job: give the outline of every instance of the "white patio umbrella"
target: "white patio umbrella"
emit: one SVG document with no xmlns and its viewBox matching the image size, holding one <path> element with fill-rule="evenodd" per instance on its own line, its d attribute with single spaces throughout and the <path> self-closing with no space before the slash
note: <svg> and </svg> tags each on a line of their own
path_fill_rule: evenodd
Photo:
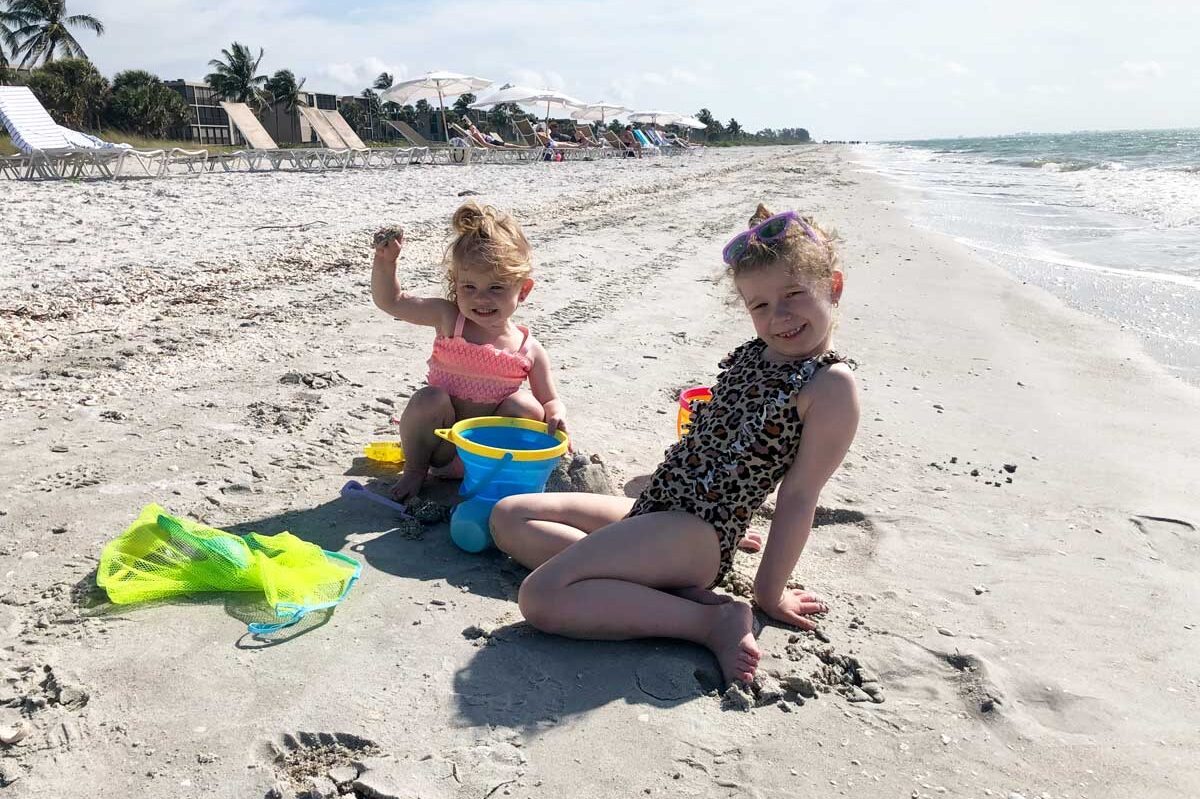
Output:
<svg viewBox="0 0 1200 799">
<path fill-rule="evenodd" d="M 532 108 L 540 111 L 544 108 L 546 122 L 550 118 L 552 109 L 564 116 L 568 116 L 574 111 L 585 106 L 585 102 L 556 90 L 542 90 L 536 95 L 516 102 L 520 105 Z"/>
<path fill-rule="evenodd" d="M 648 122 L 652 124 L 672 124 L 671 120 L 681 117 L 680 113 L 668 111 L 638 111 L 629 114 L 629 120 L 633 122 Z"/>
<path fill-rule="evenodd" d="M 688 116 L 682 116 L 670 123 L 694 129 L 706 129 L 707 125 L 694 117 Z"/>
<path fill-rule="evenodd" d="M 609 117 L 614 118 L 628 113 L 630 109 L 619 104 L 601 101 L 602 102 L 590 103 L 578 110 L 571 113 L 572 118 L 583 121 L 598 121 L 603 125 Z"/>
<path fill-rule="evenodd" d="M 444 129 L 448 140 L 448 128 L 446 124 L 445 99 L 447 95 L 454 96 L 479 91 L 493 84 L 491 80 L 457 73 L 442 71 L 433 71 L 421 76 L 394 84 L 383 93 L 383 98 L 403 105 L 412 100 L 427 96 L 437 96 Z"/>
<path fill-rule="evenodd" d="M 553 89 L 541 89 L 519 86 L 505 86 L 472 104 L 470 108 L 490 108 L 502 103 L 519 105 L 534 109 L 538 112 L 545 111 L 545 119 L 549 119 L 552 110 L 563 112 L 564 116 L 588 104 L 583 101 Z"/>
</svg>

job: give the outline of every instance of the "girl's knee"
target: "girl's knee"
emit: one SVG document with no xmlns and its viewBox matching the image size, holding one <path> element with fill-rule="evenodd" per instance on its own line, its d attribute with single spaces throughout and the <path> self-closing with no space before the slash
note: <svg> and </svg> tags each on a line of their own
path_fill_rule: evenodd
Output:
<svg viewBox="0 0 1200 799">
<path fill-rule="evenodd" d="M 489 524 L 493 540 L 497 547 L 506 554 L 510 554 L 510 544 L 518 534 L 517 529 L 525 519 L 520 507 L 519 496 L 510 496 L 501 499 L 493 508 L 489 520 Z"/>
<path fill-rule="evenodd" d="M 449 394 L 443 389 L 431 386 L 426 386 L 415 392 L 409 400 L 402 415 L 407 417 L 411 414 L 431 414 L 454 408 Z"/>
<path fill-rule="evenodd" d="M 524 619 L 534 627 L 544 632 L 553 633 L 558 632 L 558 626 L 553 598 L 554 586 L 543 570 L 536 570 L 523 581 L 518 593 L 518 605 Z"/>
<path fill-rule="evenodd" d="M 536 421 L 542 421 L 545 415 L 543 406 L 530 394 L 523 392 L 518 392 L 505 399 L 497 408 L 496 414 L 500 416 L 529 419 Z"/>
</svg>

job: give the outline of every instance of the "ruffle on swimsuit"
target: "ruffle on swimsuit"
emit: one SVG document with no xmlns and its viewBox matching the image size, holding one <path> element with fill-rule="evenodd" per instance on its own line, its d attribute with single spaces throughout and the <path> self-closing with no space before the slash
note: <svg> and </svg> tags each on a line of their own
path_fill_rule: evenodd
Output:
<svg viewBox="0 0 1200 799">
<path fill-rule="evenodd" d="M 524 337 L 521 345 L 516 352 L 501 350 L 490 344 L 475 344 L 462 337 L 466 318 L 460 312 L 452 337 L 438 336 L 435 340 L 432 354 L 429 360 L 428 384 L 445 390 L 453 397 L 473 402 L 498 404 L 521 388 L 528 376 L 532 366 L 528 351 L 532 339 L 527 328 L 518 326 Z"/>
</svg>

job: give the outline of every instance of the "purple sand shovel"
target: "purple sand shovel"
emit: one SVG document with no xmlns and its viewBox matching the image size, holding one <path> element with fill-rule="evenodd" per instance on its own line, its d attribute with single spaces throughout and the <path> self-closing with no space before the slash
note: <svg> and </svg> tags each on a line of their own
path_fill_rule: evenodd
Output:
<svg viewBox="0 0 1200 799">
<path fill-rule="evenodd" d="M 412 515 L 405 506 L 401 504 L 369 490 L 357 481 L 351 480 L 344 485 L 340 491 L 340 495 L 345 498 L 358 498 L 368 500 L 384 506 L 395 511 L 404 518 L 413 519 Z"/>
</svg>

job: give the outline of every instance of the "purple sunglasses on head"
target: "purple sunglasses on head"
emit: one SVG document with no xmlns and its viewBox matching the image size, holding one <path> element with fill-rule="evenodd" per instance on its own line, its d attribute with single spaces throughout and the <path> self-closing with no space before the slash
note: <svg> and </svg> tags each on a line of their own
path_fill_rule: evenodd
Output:
<svg viewBox="0 0 1200 799">
<path fill-rule="evenodd" d="M 770 217 L 757 225 L 737 235 L 726 244 L 722 252 L 723 262 L 730 267 L 735 266 L 745 255 L 751 243 L 755 241 L 770 244 L 783 238 L 790 223 L 794 222 L 800 226 L 808 237 L 817 244 L 823 243 L 810 226 L 794 211 L 787 211 Z"/>
</svg>

